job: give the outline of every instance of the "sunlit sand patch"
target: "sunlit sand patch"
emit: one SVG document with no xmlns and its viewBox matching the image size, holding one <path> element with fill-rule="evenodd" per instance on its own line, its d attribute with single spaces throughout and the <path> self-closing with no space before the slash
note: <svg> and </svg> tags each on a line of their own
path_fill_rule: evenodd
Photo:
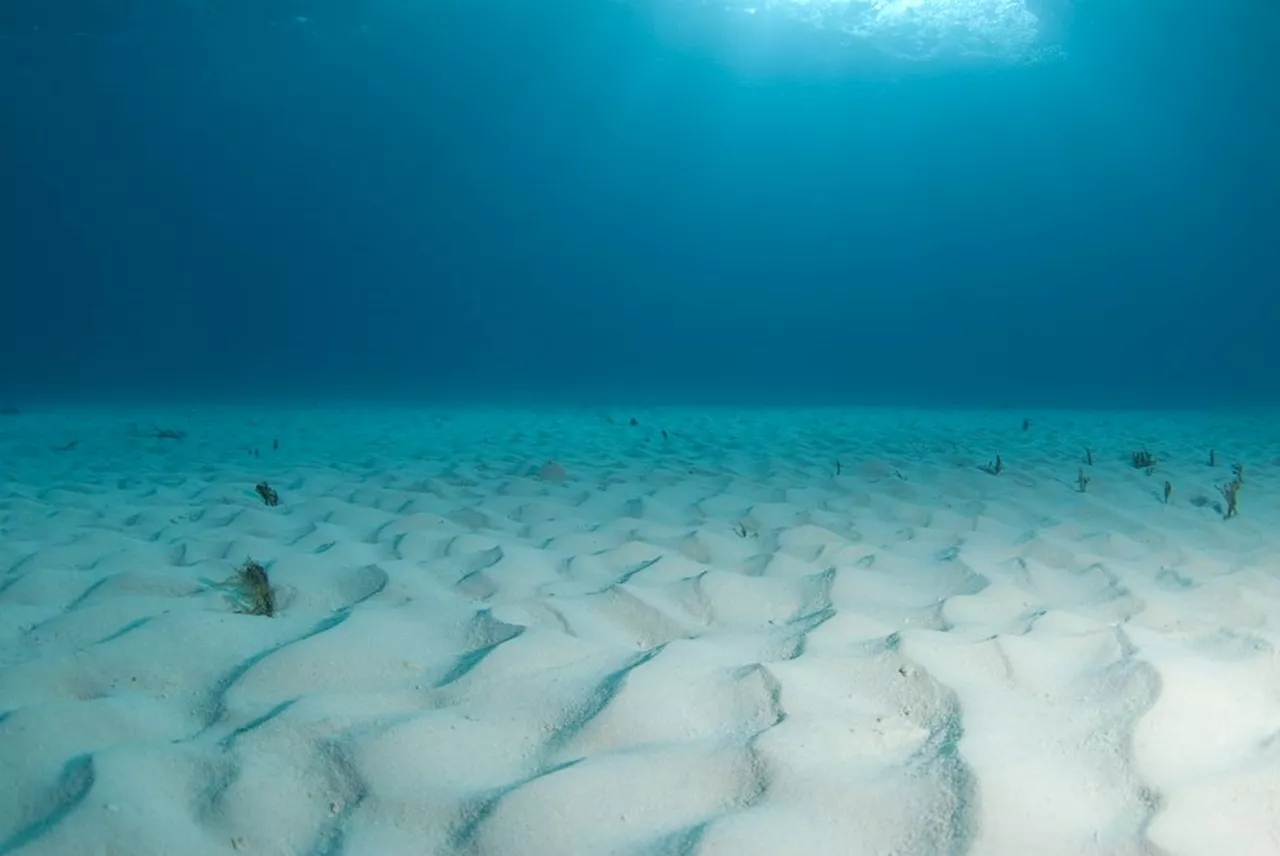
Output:
<svg viewBox="0 0 1280 856">
<path fill-rule="evenodd" d="M 1208 461 L 1205 423 L 1190 416 L 1042 414 L 1028 433 L 1009 412 L 906 415 L 890 410 L 735 413 L 730 427 L 713 411 L 592 412 L 513 411 L 208 413 L 194 414 L 23 413 L 0 423 L 0 456 L 9 468 L 0 503 L 0 851 L 39 854 L 108 850 L 135 853 L 332 852 L 522 853 L 927 854 L 1264 854 L 1280 834 L 1280 563 L 1278 442 L 1251 421 L 1214 420 L 1220 459 Z M 1236 515 L 1227 516 L 1220 488 L 1244 462 Z M 1159 475 L 1134 467 L 1129 456 L 1151 443 Z M 662 451 L 637 446 L 637 432 L 671 431 Z M 262 482 L 279 492 L 272 506 L 254 488 Z M 37 442 L 56 432 L 59 452 Z"/>
</svg>

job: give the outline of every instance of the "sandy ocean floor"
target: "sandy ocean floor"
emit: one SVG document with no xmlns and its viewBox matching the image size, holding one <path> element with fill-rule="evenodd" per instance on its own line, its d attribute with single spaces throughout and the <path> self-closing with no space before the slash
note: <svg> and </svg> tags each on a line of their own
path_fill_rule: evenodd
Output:
<svg viewBox="0 0 1280 856">
<path fill-rule="evenodd" d="M 1275 416 L 841 410 L 426 410 L 39 410 L 0 418 L 0 854 L 200 856 L 204 854 L 784 856 L 1068 856 L 1267 856 L 1280 853 L 1280 438 Z M 256 615 L 230 582 L 248 559 L 260 562 L 273 588 L 274 615 Z M 1227 520 L 1221 487 L 1244 465 L 1238 516 Z M 1143 448 L 1158 460 L 1150 475 L 1130 461 Z M 254 492 L 262 480 L 279 493 L 273 508 Z"/>
</svg>

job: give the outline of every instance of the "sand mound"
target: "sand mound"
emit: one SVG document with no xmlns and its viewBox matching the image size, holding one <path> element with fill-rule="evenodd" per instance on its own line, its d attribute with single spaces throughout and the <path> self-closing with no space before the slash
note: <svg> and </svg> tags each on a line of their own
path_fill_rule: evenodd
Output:
<svg viewBox="0 0 1280 856">
<path fill-rule="evenodd" d="M 0 424 L 0 763 L 0 854 L 521 854 L 795 854 L 1203 856 L 1280 854 L 1280 611 L 1280 452 L 1262 420 L 1040 413 L 1025 432 L 1018 413 L 782 412 L 211 411 L 196 413 L 23 412 Z M 275 591 L 274 616 L 238 612 L 230 582 L 247 559 L 261 562 Z M 1246 464 L 1240 514 L 1226 521 L 1220 489 L 1236 460 Z M 1153 475 L 1131 465 L 1130 452 L 1145 446 L 1159 459 Z M 264 480 L 279 492 L 279 506 L 266 507 L 253 488 Z M 999 475 L 981 469 L 1001 454 Z"/>
</svg>

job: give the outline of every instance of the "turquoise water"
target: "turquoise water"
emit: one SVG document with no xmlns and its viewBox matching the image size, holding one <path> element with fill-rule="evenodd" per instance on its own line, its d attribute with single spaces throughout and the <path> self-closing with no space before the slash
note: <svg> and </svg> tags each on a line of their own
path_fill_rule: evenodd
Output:
<svg viewBox="0 0 1280 856">
<path fill-rule="evenodd" d="M 1181 407 L 1273 401 L 1277 343 L 1276 152 L 1280 138 L 1272 43 L 1274 3 L 932 1 L 875 17 L 866 5 L 653 3 L 369 2 L 79 3 L 8 3 L 0 14 L 0 87 L 7 165 L 0 396 L 11 402 L 394 399 L 398 401 L 736 403 Z"/>
<path fill-rule="evenodd" d="M 0 12 L 0 856 L 82 853 L 511 856 L 886 856 L 1209 856 L 1271 853 L 1280 837 L 1279 496 L 1275 401 L 1280 123 L 1275 3 L 1089 0 L 884 0 L 876 3 L 318 0 L 11 0 Z"/>
</svg>

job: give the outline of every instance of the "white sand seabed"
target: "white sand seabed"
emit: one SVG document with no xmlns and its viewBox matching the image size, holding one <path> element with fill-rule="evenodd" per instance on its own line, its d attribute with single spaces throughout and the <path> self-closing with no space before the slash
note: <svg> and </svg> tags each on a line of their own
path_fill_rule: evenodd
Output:
<svg viewBox="0 0 1280 856">
<path fill-rule="evenodd" d="M 1280 441 L 1273 416 L 840 410 L 614 410 L 339 409 L 45 410 L 0 418 L 0 854 L 218 854 L 699 855 L 1264 856 L 1280 853 Z M 238 613 L 222 583 L 250 556 L 264 564 L 278 592 L 275 617 Z M 1237 460 L 1245 465 L 1239 517 L 1224 521 L 1219 489 Z M 1129 452 L 1146 447 L 1160 460 L 1154 475 L 1131 467 Z M 264 478 L 279 491 L 280 505 L 266 508 L 253 491 Z M 999 452 L 1006 469 L 995 477 L 979 469 Z M 183 440 L 156 438 L 159 427 L 185 430 Z M 1092 478 L 1084 494 L 1074 488 L 1080 467 Z"/>
</svg>

